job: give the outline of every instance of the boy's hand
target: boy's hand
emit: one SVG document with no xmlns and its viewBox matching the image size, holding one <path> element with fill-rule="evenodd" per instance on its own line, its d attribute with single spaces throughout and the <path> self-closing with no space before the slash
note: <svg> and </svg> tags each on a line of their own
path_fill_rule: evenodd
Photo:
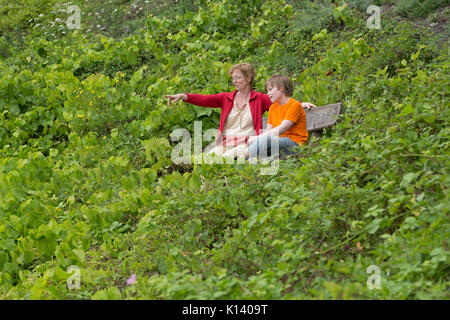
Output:
<svg viewBox="0 0 450 320">
<path fill-rule="evenodd" d="M 256 140 L 257 136 L 251 136 L 247 141 L 248 145 L 249 145 L 254 141 Z"/>
<path fill-rule="evenodd" d="M 301 102 L 301 104 L 304 109 L 309 109 L 316 108 L 318 107 L 313 104 L 308 102 Z"/>
</svg>

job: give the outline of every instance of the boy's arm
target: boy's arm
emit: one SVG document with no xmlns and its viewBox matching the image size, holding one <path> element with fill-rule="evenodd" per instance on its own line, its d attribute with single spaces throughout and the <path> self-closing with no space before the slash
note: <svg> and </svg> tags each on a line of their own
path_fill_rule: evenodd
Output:
<svg viewBox="0 0 450 320">
<path fill-rule="evenodd" d="M 271 130 L 267 130 L 267 134 L 270 135 L 277 135 L 279 136 L 283 134 L 287 131 L 296 123 L 303 117 L 301 116 L 305 117 L 306 115 L 300 103 L 296 101 L 295 104 L 291 105 L 287 111 L 286 115 L 285 115 L 284 119 L 279 126 L 276 127 Z M 270 116 L 270 111 L 269 114 Z"/>
<path fill-rule="evenodd" d="M 301 104 L 304 109 L 308 109 L 317 108 L 317 106 L 309 102 L 301 102 Z"/>
<path fill-rule="evenodd" d="M 296 122 L 289 120 L 283 120 L 281 124 L 278 126 L 274 128 L 269 128 L 269 126 L 268 124 L 267 130 L 265 134 L 270 135 L 274 135 L 279 136 L 283 134 L 289 130 L 294 124 Z"/>
<path fill-rule="evenodd" d="M 283 120 L 283 122 L 278 126 L 274 128 L 273 129 L 272 124 L 268 124 L 265 132 L 258 136 L 252 136 L 249 138 L 247 143 L 250 144 L 258 138 L 264 136 L 279 136 L 287 131 L 291 128 L 294 123 L 293 121 L 289 120 Z"/>
<path fill-rule="evenodd" d="M 279 136 L 283 134 L 289 130 L 298 120 L 302 112 L 304 113 L 300 103 L 298 103 L 298 106 L 291 107 L 288 113 L 287 113 L 286 117 L 293 120 L 284 119 L 280 125 L 274 128 L 272 124 L 272 115 L 271 110 L 269 110 L 268 121 L 267 127 L 265 132 L 258 136 L 253 136 L 249 138 L 248 143 L 251 144 L 257 138 L 265 135 L 268 136 Z"/>
<path fill-rule="evenodd" d="M 273 125 L 268 123 L 266 128 L 265 132 L 260 135 L 261 136 L 265 133 L 266 133 L 271 130 L 273 129 Z M 256 136 L 250 136 L 247 142 L 249 144 L 250 144 L 259 137 L 255 135 Z"/>
</svg>

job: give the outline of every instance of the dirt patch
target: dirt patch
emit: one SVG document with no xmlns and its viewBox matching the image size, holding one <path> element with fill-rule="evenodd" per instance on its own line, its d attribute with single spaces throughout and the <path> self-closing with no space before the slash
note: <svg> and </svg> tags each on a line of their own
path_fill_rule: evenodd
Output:
<svg viewBox="0 0 450 320">
<path fill-rule="evenodd" d="M 380 7 L 382 16 L 386 15 L 401 22 L 412 22 L 413 25 L 423 33 L 428 34 L 431 36 L 436 35 L 438 36 L 438 40 L 442 46 L 448 46 L 449 37 L 449 33 L 448 22 L 450 15 L 450 6 L 439 8 L 430 14 L 425 18 L 410 19 L 405 17 L 399 16 L 394 12 L 395 8 L 395 4 L 387 4 Z"/>
<path fill-rule="evenodd" d="M 381 6 L 381 13 L 382 15 L 385 14 L 392 16 L 394 15 L 393 12 L 395 6 L 392 4 L 388 4 Z"/>
<path fill-rule="evenodd" d="M 449 38 L 449 34 L 448 21 L 450 14 L 450 6 L 445 7 L 438 10 L 433 14 L 429 16 L 433 16 L 433 21 L 431 22 L 427 18 L 424 22 L 426 26 L 428 30 L 430 30 L 434 33 L 440 35 L 443 42 L 448 43 Z M 424 23 L 421 20 L 419 23 L 420 24 Z"/>
<path fill-rule="evenodd" d="M 448 45 L 449 35 L 448 21 L 450 14 L 450 6 L 445 6 L 447 7 L 438 8 L 426 18 L 412 20 L 413 25 L 418 29 L 428 34 L 435 35 L 439 36 L 439 42 L 443 45 Z M 392 14 L 393 7 L 391 4 L 385 11 Z"/>
</svg>

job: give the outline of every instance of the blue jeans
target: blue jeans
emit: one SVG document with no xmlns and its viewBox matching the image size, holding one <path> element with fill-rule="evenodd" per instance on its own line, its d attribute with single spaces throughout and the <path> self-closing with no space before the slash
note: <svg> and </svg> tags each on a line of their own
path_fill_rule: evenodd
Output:
<svg viewBox="0 0 450 320">
<path fill-rule="evenodd" d="M 252 142 L 248 149 L 249 153 L 249 158 L 254 158 L 258 156 L 263 157 L 268 157 L 277 154 L 294 154 L 298 152 L 293 148 L 299 145 L 288 137 L 278 137 L 274 136 L 260 135 L 256 140 Z"/>
</svg>

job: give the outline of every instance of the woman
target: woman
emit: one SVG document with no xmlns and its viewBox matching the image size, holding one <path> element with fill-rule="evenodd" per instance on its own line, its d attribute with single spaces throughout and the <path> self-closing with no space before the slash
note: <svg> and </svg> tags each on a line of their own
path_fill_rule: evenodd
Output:
<svg viewBox="0 0 450 320">
<path fill-rule="evenodd" d="M 217 108 L 222 108 L 218 133 L 216 140 L 216 147 L 209 151 L 208 154 L 216 153 L 215 154 L 234 158 L 241 157 L 245 158 L 247 151 L 249 137 L 259 135 L 262 131 L 263 125 L 262 120 L 262 116 L 269 108 L 272 103 L 269 97 L 265 94 L 251 89 L 256 73 L 255 69 L 251 64 L 245 63 L 233 65 L 228 72 L 231 76 L 236 90 L 232 92 L 224 92 L 210 95 L 190 94 L 185 93 L 165 96 L 168 100 L 168 107 L 173 102 L 180 100 L 199 106 Z M 302 103 L 303 106 L 308 109 L 315 106 L 309 103 Z"/>
</svg>

